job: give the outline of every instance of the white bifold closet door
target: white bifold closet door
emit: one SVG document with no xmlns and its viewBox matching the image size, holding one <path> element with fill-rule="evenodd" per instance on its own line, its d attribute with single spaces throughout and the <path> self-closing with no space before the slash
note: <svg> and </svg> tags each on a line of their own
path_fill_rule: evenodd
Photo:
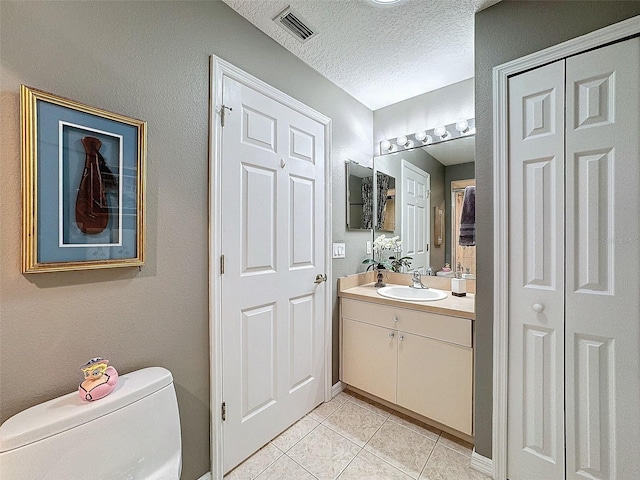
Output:
<svg viewBox="0 0 640 480">
<path fill-rule="evenodd" d="M 510 123 L 510 242 L 508 476 L 511 480 L 599 479 L 620 480 L 640 478 L 640 349 L 640 39 L 636 38 L 565 59 L 512 78 L 509 83 Z"/>
</svg>

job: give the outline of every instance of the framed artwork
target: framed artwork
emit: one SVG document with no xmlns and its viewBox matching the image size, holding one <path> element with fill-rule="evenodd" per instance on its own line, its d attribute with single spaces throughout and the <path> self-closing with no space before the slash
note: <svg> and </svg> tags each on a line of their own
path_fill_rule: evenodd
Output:
<svg viewBox="0 0 640 480">
<path fill-rule="evenodd" d="M 444 226 L 445 218 L 444 220 L 445 213 L 443 209 L 438 207 L 434 207 L 434 247 L 440 247 L 444 242 Z"/>
<path fill-rule="evenodd" d="M 23 226 L 22 251 L 22 273 L 29 273 L 118 267 L 139 266 L 144 265 L 144 198 L 146 147 L 146 122 L 85 105 L 22 85 L 21 91 Z"/>
</svg>

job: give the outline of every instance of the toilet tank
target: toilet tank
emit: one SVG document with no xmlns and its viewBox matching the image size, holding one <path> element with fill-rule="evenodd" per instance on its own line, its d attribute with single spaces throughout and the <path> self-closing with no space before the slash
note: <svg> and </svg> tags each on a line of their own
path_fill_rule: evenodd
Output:
<svg viewBox="0 0 640 480">
<path fill-rule="evenodd" d="M 0 480 L 178 480 L 181 468 L 181 442 L 178 407 L 171 373 L 164 368 L 152 367 L 120 376 L 116 387 L 110 395 L 93 402 L 83 402 L 76 392 L 37 405 L 15 415 L 0 426 Z"/>
</svg>

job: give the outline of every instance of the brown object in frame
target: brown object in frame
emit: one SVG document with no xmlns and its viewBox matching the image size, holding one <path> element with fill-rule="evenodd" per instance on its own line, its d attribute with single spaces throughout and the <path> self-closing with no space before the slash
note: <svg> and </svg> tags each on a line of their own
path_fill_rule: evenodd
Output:
<svg viewBox="0 0 640 480">
<path fill-rule="evenodd" d="M 85 150 L 85 164 L 76 199 L 75 211 L 78 228 L 85 234 L 97 234 L 103 231 L 107 227 L 109 220 L 109 209 L 106 190 L 114 186 L 114 177 L 101 154 L 99 153 L 102 143 L 97 137 L 83 137 L 81 141 Z"/>
</svg>

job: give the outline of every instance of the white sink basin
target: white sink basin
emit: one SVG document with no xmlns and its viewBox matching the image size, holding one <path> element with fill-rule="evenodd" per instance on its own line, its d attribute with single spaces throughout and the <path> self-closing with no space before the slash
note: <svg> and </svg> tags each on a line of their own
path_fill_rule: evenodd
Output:
<svg viewBox="0 0 640 480">
<path fill-rule="evenodd" d="M 377 290 L 378 294 L 385 297 L 399 300 L 412 301 L 435 301 L 444 299 L 448 296 L 446 292 L 432 288 L 424 289 L 413 288 L 409 286 L 399 286 L 396 285 L 392 286 L 383 287 Z"/>
</svg>

